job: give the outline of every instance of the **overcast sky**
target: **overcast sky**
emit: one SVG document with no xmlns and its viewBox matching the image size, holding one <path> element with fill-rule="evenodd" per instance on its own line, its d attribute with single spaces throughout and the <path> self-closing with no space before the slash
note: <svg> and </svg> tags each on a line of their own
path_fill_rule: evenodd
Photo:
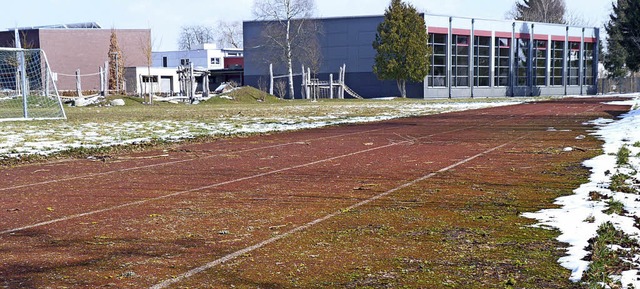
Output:
<svg viewBox="0 0 640 289">
<path fill-rule="evenodd" d="M 3 1 L 3 14 L 0 18 L 0 29 L 7 28 L 83 22 L 98 22 L 102 27 L 127 29 L 136 28 L 151 28 L 154 45 L 154 50 L 177 50 L 177 40 L 181 25 L 213 25 L 219 21 L 232 21 L 253 20 L 252 7 L 254 0 L 189 0 L 185 1 L 171 0 L 20 0 L 20 1 Z M 516 0 L 404 0 L 411 3 L 422 12 L 490 19 L 504 19 L 507 11 L 511 9 Z M 323 17 L 368 15 L 382 15 L 391 0 L 316 0 L 316 16 Z M 610 13 L 612 0 L 566 0 L 567 9 L 588 20 L 591 26 L 600 27 Z"/>
</svg>

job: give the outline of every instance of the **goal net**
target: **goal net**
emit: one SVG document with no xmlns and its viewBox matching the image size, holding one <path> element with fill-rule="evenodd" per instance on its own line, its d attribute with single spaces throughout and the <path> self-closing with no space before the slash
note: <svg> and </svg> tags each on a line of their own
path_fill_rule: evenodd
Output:
<svg viewBox="0 0 640 289">
<path fill-rule="evenodd" d="M 0 48 L 0 121 L 50 119 L 67 119 L 53 78 L 44 50 L 39 49 Z"/>
</svg>

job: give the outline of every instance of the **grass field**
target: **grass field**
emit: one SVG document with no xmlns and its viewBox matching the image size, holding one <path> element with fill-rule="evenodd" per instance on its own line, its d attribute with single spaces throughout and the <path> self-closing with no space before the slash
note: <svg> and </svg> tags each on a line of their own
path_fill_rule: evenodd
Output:
<svg viewBox="0 0 640 289">
<path fill-rule="evenodd" d="M 314 102 L 303 100 L 282 100 L 246 86 L 227 95 L 231 99 L 217 97 L 196 105 L 156 102 L 152 105 L 146 105 L 141 98 L 133 97 L 112 96 L 106 99 L 124 98 L 126 106 L 114 106 L 98 105 L 86 107 L 66 107 L 67 121 L 0 122 L 0 162 L 11 163 L 40 159 L 54 155 L 77 155 L 81 156 L 110 149 L 117 146 L 120 150 L 124 146 L 157 144 L 206 137 L 222 137 L 302 129 L 349 123 L 368 122 L 494 106 L 512 104 L 534 99 L 523 98 L 515 100 L 510 98 L 448 100 L 428 100 L 405 99 L 383 100 L 325 100 Z"/>
<path fill-rule="evenodd" d="M 517 98 L 439 99 L 431 100 L 395 98 L 391 100 L 387 99 L 360 100 L 356 99 L 311 101 L 307 100 L 284 100 L 267 95 L 250 87 L 246 87 L 227 95 L 234 99 L 215 97 L 198 105 L 178 104 L 156 102 L 152 105 L 144 105 L 142 99 L 135 97 L 124 97 L 127 106 L 110 108 L 101 106 L 79 108 L 71 107 L 67 108 L 69 121 L 78 123 L 95 122 L 144 121 L 153 120 L 204 121 L 222 118 L 232 118 L 237 115 L 248 117 L 255 117 L 267 119 L 273 118 L 322 117 L 329 115 L 335 115 L 347 117 L 362 117 L 388 115 L 399 117 L 417 115 L 424 112 L 430 113 L 446 112 L 451 106 L 464 104 L 513 103 L 528 101 L 541 101 L 549 98 Z M 119 96 L 112 96 L 108 98 L 123 98 Z M 407 107 L 413 107 L 413 112 L 408 110 Z"/>
</svg>

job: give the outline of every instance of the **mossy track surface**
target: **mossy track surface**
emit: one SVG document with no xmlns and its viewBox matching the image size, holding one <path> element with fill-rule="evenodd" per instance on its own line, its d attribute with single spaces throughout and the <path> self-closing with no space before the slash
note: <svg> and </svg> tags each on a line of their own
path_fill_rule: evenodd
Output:
<svg viewBox="0 0 640 289">
<path fill-rule="evenodd" d="M 568 99 L 383 122 L 187 144 L 123 155 L 111 155 L 99 160 L 74 160 L 21 166 L 0 170 L 0 285 L 9 288 L 146 288 L 177 277 L 173 282 L 164 283 L 170 288 L 512 288 L 578 288 L 582 285 L 568 282 L 570 272 L 558 265 L 557 259 L 564 254 L 563 245 L 554 241 L 556 232 L 531 227 L 534 221 L 521 217 L 521 213 L 552 207 L 554 198 L 568 194 L 586 180 L 588 172 L 579 164 L 600 153 L 600 142 L 587 134 L 590 128 L 583 123 L 601 117 L 612 118 L 628 110 L 625 106 L 604 105 L 606 98 Z M 233 253 L 272 239 L 240 254 Z M 185 272 L 200 268 L 197 274 L 186 276 Z M 566 147 L 579 148 L 567 153 L 562 149 Z"/>
</svg>

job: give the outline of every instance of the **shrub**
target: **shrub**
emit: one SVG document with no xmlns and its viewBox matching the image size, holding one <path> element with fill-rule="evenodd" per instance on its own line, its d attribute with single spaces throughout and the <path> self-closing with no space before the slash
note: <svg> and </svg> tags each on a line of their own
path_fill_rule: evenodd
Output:
<svg viewBox="0 0 640 289">
<path fill-rule="evenodd" d="M 611 181 L 610 188 L 613 191 L 626 193 L 633 194 L 637 193 L 635 189 L 626 182 L 627 179 L 630 179 L 630 176 L 625 174 L 619 173 L 617 173 L 611 177 Z"/>
<path fill-rule="evenodd" d="M 624 205 L 622 202 L 612 199 L 608 201 L 607 200 L 608 209 L 603 212 L 609 215 L 613 214 L 622 215 L 624 212 Z"/>
<path fill-rule="evenodd" d="M 610 284 L 614 281 L 609 276 L 615 268 L 619 266 L 622 261 L 620 260 L 615 252 L 609 249 L 608 245 L 613 243 L 620 234 L 611 222 L 606 222 L 599 226 L 596 237 L 589 240 L 591 253 L 590 258 L 591 263 L 587 271 L 584 272 L 584 280 L 589 284 L 589 288 L 593 288 L 599 284 Z M 596 287 L 600 289 L 605 287 Z"/>
<path fill-rule="evenodd" d="M 629 162 L 629 157 L 631 153 L 630 149 L 625 145 L 623 145 L 619 150 L 617 154 L 617 165 L 627 165 Z"/>
</svg>

